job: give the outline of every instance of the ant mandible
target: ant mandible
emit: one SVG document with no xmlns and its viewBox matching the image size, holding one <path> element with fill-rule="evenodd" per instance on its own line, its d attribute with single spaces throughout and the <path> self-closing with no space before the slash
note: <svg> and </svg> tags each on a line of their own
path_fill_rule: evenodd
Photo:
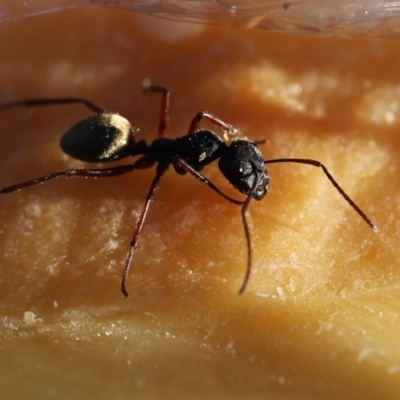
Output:
<svg viewBox="0 0 400 400">
<path fill-rule="evenodd" d="M 78 160 L 95 163 L 104 163 L 118 160 L 131 156 L 141 156 L 134 163 L 101 169 L 75 168 L 49 174 L 1 189 L 0 194 L 5 194 L 63 177 L 111 177 L 125 174 L 134 170 L 148 169 L 156 165 L 156 173 L 150 185 L 135 228 L 122 274 L 121 291 L 127 298 L 126 281 L 133 254 L 139 239 L 150 205 L 158 188 L 160 180 L 171 164 L 178 174 L 189 174 L 213 190 L 229 202 L 241 206 L 241 215 L 247 247 L 247 265 L 244 279 L 239 291 L 241 295 L 246 289 L 250 276 L 252 264 L 252 249 L 250 231 L 246 217 L 251 199 L 262 200 L 267 193 L 269 180 L 266 164 L 279 163 L 294 163 L 305 164 L 321 168 L 326 176 L 337 190 L 350 205 L 373 230 L 377 232 L 377 227 L 345 192 L 322 163 L 314 159 L 284 158 L 264 160 L 257 145 L 264 142 L 252 142 L 241 136 L 239 132 L 227 123 L 207 112 L 200 112 L 195 115 L 190 124 L 186 135 L 173 139 L 165 137 L 168 119 L 170 91 L 164 87 L 153 85 L 149 79 L 144 79 L 142 87 L 143 91 L 161 93 L 162 99 L 158 130 L 158 137 L 149 144 L 144 140 L 135 141 L 136 129 L 132 128 L 128 120 L 116 113 L 107 112 L 101 107 L 86 99 L 77 97 L 28 99 L 1 104 L 0 111 L 22 106 L 29 107 L 80 103 L 96 113 L 77 123 L 62 136 L 60 146 L 65 153 Z M 225 194 L 204 176 L 200 172 L 204 167 L 217 160 L 220 171 L 233 187 L 246 196 L 242 201 L 236 200 Z M 207 129 L 198 129 L 202 119 L 208 120 L 225 133 L 224 137 L 233 136 L 233 140 L 228 144 L 212 131 Z"/>
</svg>

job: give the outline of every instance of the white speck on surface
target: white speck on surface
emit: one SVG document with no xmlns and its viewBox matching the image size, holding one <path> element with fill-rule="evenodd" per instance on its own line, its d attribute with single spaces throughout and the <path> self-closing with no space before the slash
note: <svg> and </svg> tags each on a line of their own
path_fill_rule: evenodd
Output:
<svg viewBox="0 0 400 400">
<path fill-rule="evenodd" d="M 282 287 L 277 287 L 276 290 L 279 297 L 282 301 L 285 301 L 287 299 L 287 295 L 286 290 Z"/>
<path fill-rule="evenodd" d="M 37 321 L 36 316 L 33 312 L 29 311 L 24 312 L 23 321 L 26 325 L 35 325 L 38 320 Z"/>
<path fill-rule="evenodd" d="M 373 353 L 376 351 L 371 347 L 367 347 L 363 349 L 362 349 L 359 354 L 357 360 L 358 363 L 362 362 L 364 360 Z"/>
<path fill-rule="evenodd" d="M 396 364 L 393 365 L 387 368 L 387 372 L 392 375 L 399 372 L 400 370 L 400 365 Z"/>
<path fill-rule="evenodd" d="M 271 296 L 271 295 L 267 293 L 256 292 L 255 295 L 259 297 L 266 298 L 272 297 Z"/>
<path fill-rule="evenodd" d="M 234 355 L 236 355 L 236 350 L 234 346 L 235 341 L 233 340 L 229 342 L 228 342 L 226 346 L 226 353 Z"/>
</svg>

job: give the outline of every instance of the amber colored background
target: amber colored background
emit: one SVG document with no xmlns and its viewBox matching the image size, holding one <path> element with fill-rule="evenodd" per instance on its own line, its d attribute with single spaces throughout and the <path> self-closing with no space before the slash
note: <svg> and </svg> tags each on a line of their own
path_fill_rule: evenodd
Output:
<svg viewBox="0 0 400 400">
<path fill-rule="evenodd" d="M 27 97 L 84 96 L 129 118 L 140 130 L 138 137 L 151 141 L 156 134 L 160 97 L 140 93 L 141 79 L 148 77 L 172 90 L 169 136 L 184 135 L 195 112 L 206 109 L 242 130 L 250 139 L 268 139 L 260 148 L 266 158 L 303 157 L 321 160 L 350 195 L 380 227 L 376 235 L 344 201 L 317 167 L 286 164 L 269 166 L 271 180 L 270 193 L 262 202 L 252 202 L 250 209 L 255 267 L 247 290 L 241 297 L 237 293 L 244 275 L 246 250 L 239 210 L 191 178 L 179 176 L 172 170 L 166 175 L 150 211 L 128 280 L 129 299 L 125 300 L 119 290 L 120 275 L 141 204 L 154 170 L 138 171 L 119 178 L 62 180 L 0 197 L 0 391 L 3 399 L 174 399 L 178 398 L 247 399 L 397 399 L 400 393 L 399 250 L 400 210 L 399 183 L 400 79 L 399 42 L 374 40 L 338 41 L 331 39 L 305 38 L 227 28 L 175 25 L 121 11 L 84 8 L 0 25 L 0 102 Z M 59 170 L 84 165 L 63 155 L 57 144 L 62 133 L 89 112 L 77 105 L 26 110 L 18 109 L 0 113 L 0 187 Z M 226 192 L 241 197 L 229 188 L 215 165 L 203 172 Z"/>
</svg>

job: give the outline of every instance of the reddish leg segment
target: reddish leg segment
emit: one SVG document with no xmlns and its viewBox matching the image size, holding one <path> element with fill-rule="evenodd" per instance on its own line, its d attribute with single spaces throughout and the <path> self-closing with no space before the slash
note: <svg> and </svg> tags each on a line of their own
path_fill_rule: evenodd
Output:
<svg viewBox="0 0 400 400">
<path fill-rule="evenodd" d="M 54 105 L 60 105 L 81 103 L 91 110 L 97 113 L 103 113 L 106 111 L 102 108 L 89 100 L 83 98 L 75 97 L 71 97 L 69 98 L 59 98 L 27 99 L 8 103 L 0 104 L 0 111 L 17 107 L 36 107 Z"/>
</svg>

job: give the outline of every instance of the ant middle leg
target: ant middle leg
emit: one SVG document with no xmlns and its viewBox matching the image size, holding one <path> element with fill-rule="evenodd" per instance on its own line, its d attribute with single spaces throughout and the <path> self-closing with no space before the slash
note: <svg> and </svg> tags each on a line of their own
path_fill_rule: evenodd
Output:
<svg viewBox="0 0 400 400">
<path fill-rule="evenodd" d="M 132 260 L 134 251 L 137 245 L 145 220 L 151 203 L 159 186 L 159 182 L 162 176 L 167 170 L 169 166 L 169 163 L 158 163 L 156 171 L 156 175 L 151 183 L 146 195 L 145 201 L 143 205 L 137 222 L 135 228 L 133 236 L 130 244 L 130 248 L 126 259 L 125 264 L 122 275 L 121 282 L 121 291 L 126 298 L 128 297 L 128 293 L 126 289 L 126 283 L 127 277 Z"/>
<path fill-rule="evenodd" d="M 168 124 L 169 116 L 169 104 L 170 94 L 169 90 L 161 86 L 153 85 L 150 79 L 147 78 L 142 81 L 142 90 L 145 92 L 151 92 L 162 93 L 162 100 L 160 114 L 159 118 L 158 135 L 161 139 L 162 138 L 166 137 L 165 132 Z"/>
</svg>

